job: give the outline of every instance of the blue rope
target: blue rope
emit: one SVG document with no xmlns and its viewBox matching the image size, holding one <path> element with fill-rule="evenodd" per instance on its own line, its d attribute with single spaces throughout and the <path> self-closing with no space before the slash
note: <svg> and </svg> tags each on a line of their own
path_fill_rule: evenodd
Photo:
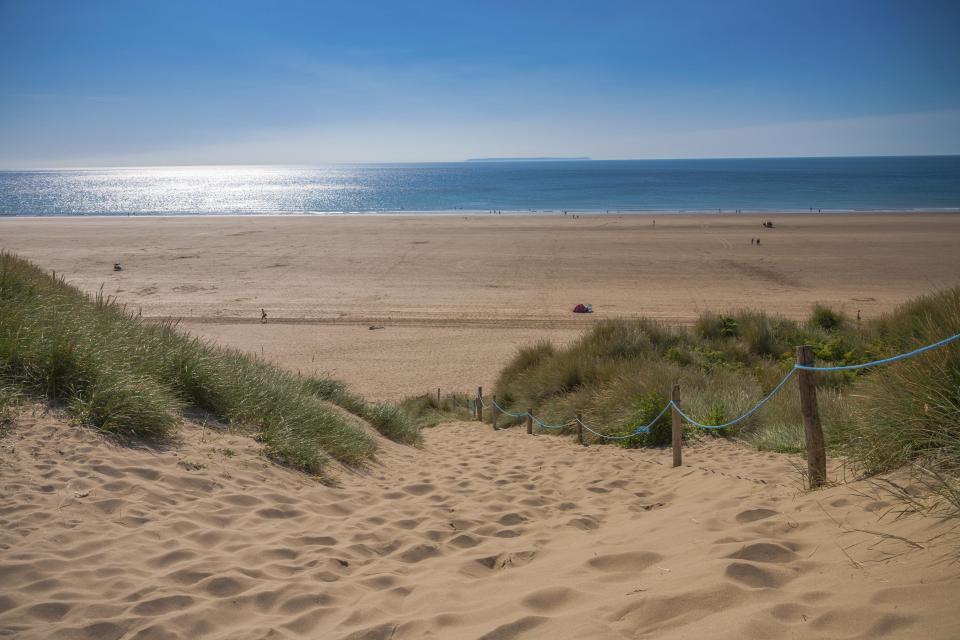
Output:
<svg viewBox="0 0 960 640">
<path fill-rule="evenodd" d="M 672 399 L 670 403 L 687 422 L 700 428 L 707 429 L 719 429 L 731 426 L 748 418 L 752 415 L 768 402 L 792 377 L 797 370 L 791 369 L 769 394 L 753 407 L 735 419 L 719 425 L 708 425 L 700 423 L 682 411 L 682 410 Z"/>
<path fill-rule="evenodd" d="M 550 425 L 544 422 L 535 416 L 531 414 L 531 418 L 536 422 L 539 428 L 551 429 L 558 430 L 563 429 L 575 423 L 575 421 L 572 421 L 565 424 L 557 425 Z"/>
<path fill-rule="evenodd" d="M 909 352 L 878 360 L 861 364 L 824 367 L 797 364 L 793 366 L 796 369 L 810 371 L 840 371 L 861 369 L 881 365 L 913 357 L 927 351 L 947 345 L 960 339 L 960 333 L 931 344 L 921 347 Z"/>
<path fill-rule="evenodd" d="M 860 364 L 823 367 L 795 364 L 775 387 L 758 403 L 735 419 L 718 425 L 709 425 L 698 422 L 682 410 L 672 399 L 649 424 L 635 426 L 632 432 L 624 435 L 614 435 L 599 433 L 578 419 L 561 425 L 549 425 L 529 412 L 515 413 L 503 409 L 494 399 L 491 404 L 504 414 L 518 418 L 529 415 L 537 424 L 538 428 L 560 430 L 579 422 L 581 426 L 594 435 L 609 440 L 623 440 L 641 433 L 649 433 L 650 428 L 672 407 L 691 425 L 704 429 L 720 429 L 732 426 L 749 418 L 774 397 L 798 370 L 827 372 L 863 369 L 907 359 L 960 340 L 960 332 L 942 340 L 913 350 L 909 352 L 878 360 Z M 479 403 L 483 407 L 490 406 L 478 396 L 473 404 Z"/>
<path fill-rule="evenodd" d="M 498 409 L 502 413 L 516 418 L 527 417 L 527 412 L 518 413 L 514 413 L 506 410 L 501 407 L 494 399 L 492 402 L 493 406 Z"/>
<path fill-rule="evenodd" d="M 649 433 L 651 428 L 667 411 L 671 407 L 671 403 L 668 403 L 655 418 L 648 423 L 643 425 L 639 425 L 630 428 L 632 432 L 622 435 L 614 435 L 604 434 L 596 431 L 580 420 L 581 426 L 594 435 L 609 440 L 624 440 L 642 433 Z"/>
</svg>

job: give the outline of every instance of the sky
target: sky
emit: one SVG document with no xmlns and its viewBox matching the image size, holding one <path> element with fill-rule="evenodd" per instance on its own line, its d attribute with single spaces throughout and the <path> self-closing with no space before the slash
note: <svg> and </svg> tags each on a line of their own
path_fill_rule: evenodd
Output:
<svg viewBox="0 0 960 640">
<path fill-rule="evenodd" d="M 509 0 L 355 0 L 331 1 L 259 0 L 0 0 L 0 168 L 210 164 L 295 164 L 456 161 L 472 157 L 587 156 L 600 159 L 649 158 L 960 154 L 960 3 L 955 0 L 709 0 L 705 1 Z"/>
</svg>

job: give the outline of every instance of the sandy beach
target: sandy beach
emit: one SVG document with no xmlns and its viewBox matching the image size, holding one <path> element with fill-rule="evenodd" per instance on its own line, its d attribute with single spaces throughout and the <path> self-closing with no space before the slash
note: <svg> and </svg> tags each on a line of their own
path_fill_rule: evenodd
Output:
<svg viewBox="0 0 960 640">
<path fill-rule="evenodd" d="M 0 443 L 0 559 L 0 635 L 27 639 L 212 638 L 325 638 L 336 639 L 499 638 L 952 638 L 960 624 L 955 538 L 943 537 L 952 525 L 933 518 L 885 516 L 897 503 L 865 481 L 805 494 L 790 458 L 711 439 L 687 450 L 684 467 L 669 467 L 669 451 L 577 446 L 568 438 L 528 435 L 521 429 L 496 431 L 473 421 L 428 429 L 422 450 L 383 442 L 378 464 L 365 471 L 341 471 L 333 488 L 265 461 L 253 440 L 193 424 L 184 425 L 182 443 L 166 450 L 121 447 L 49 415 L 36 414 Z"/>
<path fill-rule="evenodd" d="M 546 338 L 562 344 L 602 318 L 643 315 L 671 322 L 691 322 L 703 311 L 752 307 L 801 319 L 817 301 L 869 319 L 917 295 L 960 283 L 960 218 L 952 214 L 918 214 L 581 216 L 351 216 L 316 217 L 0 218 L 0 246 L 56 271 L 85 290 L 114 296 L 147 317 L 175 317 L 191 332 L 258 354 L 293 370 L 333 373 L 372 399 L 393 399 L 440 388 L 457 392 L 489 385 L 517 347 Z M 570 313 L 576 303 L 592 303 L 595 313 L 586 317 Z M 267 310 L 268 324 L 260 325 L 260 308 Z M 775 228 L 760 227 L 769 217 Z"/>
<path fill-rule="evenodd" d="M 669 451 L 576 445 L 570 438 L 528 435 L 520 428 L 495 431 L 478 422 L 457 422 L 426 430 L 423 448 L 401 446 L 373 434 L 380 448 L 376 463 L 361 470 L 332 465 L 324 482 L 267 462 L 259 442 L 209 423 L 186 420 L 176 441 L 162 447 L 124 447 L 45 408 L 29 406 L 0 447 L 0 636 L 23 638 L 334 638 L 338 639 L 467 638 L 951 638 L 959 627 L 956 539 L 949 523 L 926 516 L 895 517 L 897 503 L 873 483 L 846 477 L 842 461 L 830 460 L 830 488 L 806 493 L 796 457 L 762 452 L 711 437 L 687 447 L 682 468 L 669 467 Z M 462 391 L 491 383 L 516 347 L 544 338 L 564 343 L 603 317 L 646 315 L 671 322 L 691 322 L 700 311 L 752 306 L 802 318 L 817 300 L 870 318 L 926 291 L 960 282 L 959 217 L 918 215 L 775 216 L 773 229 L 761 229 L 759 217 L 629 217 L 435 217 L 0 219 L 0 243 L 89 291 L 115 296 L 146 317 L 178 319 L 192 332 L 266 357 L 288 368 L 332 372 L 372 399 L 390 399 L 434 389 Z M 593 303 L 596 314 L 578 317 L 569 310 L 578 301 Z"/>
<path fill-rule="evenodd" d="M 959 640 L 960 630 L 960 89 L 960 2 L 801 3 L 731 2 L 369 2 L 0 2 L 0 640 Z"/>
</svg>

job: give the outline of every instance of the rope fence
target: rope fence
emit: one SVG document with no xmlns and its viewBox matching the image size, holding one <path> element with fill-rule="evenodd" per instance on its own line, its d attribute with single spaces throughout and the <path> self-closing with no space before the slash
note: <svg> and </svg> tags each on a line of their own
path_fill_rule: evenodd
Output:
<svg viewBox="0 0 960 640">
<path fill-rule="evenodd" d="M 675 466 L 681 465 L 680 442 L 680 424 L 681 420 L 697 428 L 709 430 L 728 428 L 748 419 L 774 398 L 785 385 L 794 377 L 798 378 L 808 460 L 808 474 L 811 489 L 821 486 L 826 481 L 826 461 L 822 429 L 817 411 L 815 373 L 859 370 L 905 360 L 958 341 L 960 337 L 958 333 L 940 341 L 897 355 L 860 364 L 833 366 L 815 366 L 812 348 L 808 345 L 797 347 L 797 361 L 769 393 L 752 407 L 736 418 L 721 424 L 706 424 L 698 421 L 680 408 L 679 385 L 674 385 L 672 398 L 649 423 L 627 427 L 628 433 L 604 433 L 585 423 L 580 415 L 567 423 L 554 425 L 548 424 L 533 414 L 531 409 L 521 412 L 511 412 L 498 403 L 495 395 L 488 401 L 484 400 L 482 387 L 478 387 L 475 397 L 469 402 L 471 410 L 479 421 L 483 421 L 483 408 L 492 409 L 492 426 L 496 429 L 499 414 L 527 421 L 527 432 L 531 434 L 534 422 L 539 429 L 562 430 L 575 426 L 578 443 L 584 444 L 582 430 L 607 441 L 622 441 L 648 432 L 670 410 L 673 416 L 672 433 Z"/>
</svg>

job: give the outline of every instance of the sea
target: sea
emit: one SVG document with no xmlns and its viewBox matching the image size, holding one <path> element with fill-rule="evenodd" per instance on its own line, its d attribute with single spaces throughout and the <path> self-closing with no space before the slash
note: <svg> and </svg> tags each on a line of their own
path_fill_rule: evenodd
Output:
<svg viewBox="0 0 960 640">
<path fill-rule="evenodd" d="M 630 213 L 931 211 L 960 212 L 960 156 L 915 156 L 907 157 L 849 157 L 665 160 L 475 161 L 453 163 L 304 166 L 198 166 L 95 168 L 0 171 L 0 216 L 86 216 L 347 214 L 370 214 L 478 212 L 527 213 L 591 212 Z"/>
</svg>

